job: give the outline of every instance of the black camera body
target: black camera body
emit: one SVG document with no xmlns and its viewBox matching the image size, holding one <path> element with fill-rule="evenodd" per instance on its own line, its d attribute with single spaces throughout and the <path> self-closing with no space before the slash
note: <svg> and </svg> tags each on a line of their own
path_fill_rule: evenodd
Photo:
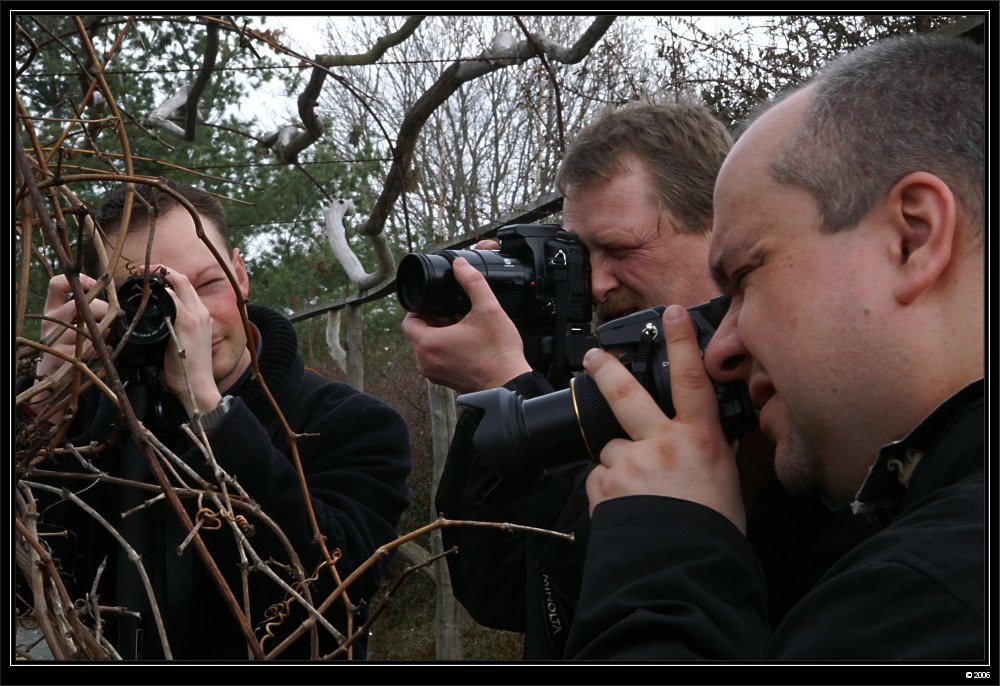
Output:
<svg viewBox="0 0 1000 686">
<path fill-rule="evenodd" d="M 169 286 L 160 274 L 152 273 L 148 275 L 132 275 L 117 287 L 117 296 L 122 312 L 116 325 L 113 342 L 116 346 L 125 341 L 117 358 L 119 366 L 133 367 L 162 366 L 162 361 L 170 335 L 167 319 L 172 323 L 176 317 L 176 305 L 167 290 Z M 149 296 L 143 308 L 144 282 L 149 282 Z"/>
<path fill-rule="evenodd" d="M 501 306 L 517 327 L 524 342 L 526 359 L 533 368 L 545 371 L 553 386 L 560 388 L 568 384 L 571 372 L 581 370 L 583 355 L 598 343 L 589 330 L 593 313 L 589 257 L 586 249 L 575 234 L 563 231 L 557 224 L 511 224 L 498 229 L 499 250 L 443 250 L 432 254 L 410 253 L 401 260 L 397 273 L 397 296 L 404 309 L 410 312 L 444 318 L 455 318 L 466 314 L 472 305 L 453 275 L 452 262 L 462 256 L 485 277 Z"/>
<path fill-rule="evenodd" d="M 502 475 L 520 482 L 536 480 L 545 469 L 586 457 L 598 463 L 601 449 L 613 438 L 628 438 L 590 375 L 583 374 L 574 378 L 569 388 L 526 400 L 517 393 L 501 388 L 462 395 L 457 399 L 460 404 L 481 416 L 473 441 L 476 451 Z M 658 306 L 611 321 L 598 328 L 597 336 L 600 346 L 615 354 L 650 394 L 668 417 L 675 417 L 669 379 L 667 349 L 660 322 L 665 307 Z M 727 437 L 735 439 L 757 425 L 757 417 L 746 384 L 740 382 L 714 383 L 722 427 Z M 728 298 L 719 297 L 689 309 L 700 349 L 704 351 L 728 308 Z"/>
</svg>

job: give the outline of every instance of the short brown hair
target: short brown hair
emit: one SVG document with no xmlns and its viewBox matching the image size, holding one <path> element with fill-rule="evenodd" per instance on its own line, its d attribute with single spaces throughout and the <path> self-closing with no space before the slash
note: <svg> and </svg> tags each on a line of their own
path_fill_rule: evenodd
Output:
<svg viewBox="0 0 1000 686">
<path fill-rule="evenodd" d="M 183 206 L 176 197 L 156 187 L 142 184 L 136 184 L 128 232 L 147 228 L 153 215 L 160 216 L 178 206 Z M 161 183 L 188 201 L 203 219 L 211 221 L 218 230 L 226 250 L 230 250 L 227 233 L 224 209 L 218 199 L 208 192 L 164 178 Z M 107 236 L 118 234 L 125 207 L 127 192 L 125 186 L 121 186 L 107 195 L 96 215 L 96 222 Z M 98 255 L 92 240 L 86 239 L 83 246 L 83 272 L 96 278 L 101 275 L 102 269 Z"/>
<path fill-rule="evenodd" d="M 722 123 L 703 105 L 677 102 L 661 104 L 634 102 L 606 113 L 580 131 L 568 148 L 556 176 L 556 185 L 564 195 L 569 188 L 608 178 L 621 169 L 626 155 L 632 155 L 641 160 L 655 180 L 657 196 L 662 206 L 672 214 L 678 223 L 677 230 L 683 233 L 708 233 L 712 226 L 714 185 L 719 170 L 732 145 L 732 138 Z"/>
</svg>

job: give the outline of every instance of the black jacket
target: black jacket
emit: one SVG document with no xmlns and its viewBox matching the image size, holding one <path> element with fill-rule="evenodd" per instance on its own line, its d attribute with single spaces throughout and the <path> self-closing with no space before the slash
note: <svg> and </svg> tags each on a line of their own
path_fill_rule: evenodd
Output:
<svg viewBox="0 0 1000 686">
<path fill-rule="evenodd" d="M 339 551 L 338 573 L 344 578 L 383 544 L 395 538 L 398 520 L 410 501 L 406 479 L 410 469 L 408 432 L 400 416 L 387 405 L 346 385 L 325 379 L 304 369 L 292 325 L 276 311 L 250 305 L 250 319 L 260 333 L 259 364 L 263 378 L 291 428 L 300 435 L 297 444 L 312 507 L 329 552 Z M 263 561 L 274 559 L 273 570 L 287 582 L 290 553 L 267 519 L 283 531 L 309 577 L 322 557 L 314 538 L 285 431 L 259 383 L 247 378 L 226 392 L 235 398 L 231 410 L 209 438 L 217 464 L 238 482 L 266 518 L 247 508 L 235 508 L 254 529 L 249 541 Z M 179 556 L 175 551 L 186 535 L 173 510 L 160 502 L 143 512 L 141 545 L 175 659 L 236 660 L 248 658 L 245 638 L 191 544 Z M 115 603 L 117 545 L 70 503 L 62 502 L 45 511 L 40 528 L 69 526 L 73 533 L 70 545 L 57 550 L 78 594 L 86 592 L 104 555 L 111 559 L 98 587 L 102 604 Z M 306 616 L 296 602 L 290 604 L 292 614 L 280 623 L 271 615 L 288 595 L 260 571 L 251 571 L 250 576 L 251 626 L 259 637 L 266 634 L 269 621 L 274 636 L 264 643 L 266 653 Z M 217 531 L 204 526 L 200 535 L 242 607 L 241 560 L 227 522 Z M 199 449 L 164 420 L 160 437 L 209 483 L 218 484 Z M 107 400 L 90 393 L 77 421 L 88 427 L 72 442 L 85 445 L 109 419 Z M 389 564 L 383 558 L 347 590 L 353 604 L 373 596 Z M 86 490 L 86 498 L 114 522 L 125 488 L 100 486 Z M 334 588 L 329 570 L 322 570 L 308 588 L 316 605 Z M 97 467 L 115 474 L 123 450 L 114 448 L 94 459 Z M 324 615 L 342 634 L 347 627 L 344 605 L 338 601 Z M 293 644 L 280 658 L 309 658 L 308 635 Z M 159 641 L 146 639 L 142 658 L 161 658 Z M 338 645 L 321 631 L 323 653 Z M 198 505 L 191 499 L 183 501 L 194 522 Z M 66 485 L 83 492 L 87 482 L 66 480 Z M 355 657 L 364 657 L 364 640 L 355 649 Z M 356 630 L 364 619 L 363 611 L 353 622 Z M 146 636 L 156 636 L 151 625 L 145 625 Z M 233 484 L 226 485 L 231 496 L 239 493 Z M 215 509 L 206 499 L 202 506 Z"/>
<path fill-rule="evenodd" d="M 732 523 L 709 508 L 682 500 L 648 496 L 613 499 L 595 509 L 580 601 L 567 650 L 568 656 L 584 659 L 647 660 L 727 659 L 820 660 L 944 660 L 979 661 L 985 659 L 984 480 L 984 438 L 983 381 L 978 381 L 949 399 L 903 440 L 883 448 L 853 506 L 858 515 L 869 519 L 879 530 L 839 559 L 772 631 L 765 617 L 767 584 L 753 549 Z"/>
<path fill-rule="evenodd" d="M 590 462 L 577 460 L 547 473 L 543 479 L 519 483 L 501 479 L 493 467 L 475 452 L 472 441 L 480 419 L 469 411 L 461 413 L 436 494 L 435 508 L 449 519 L 508 522 L 575 534 L 574 542 L 537 534 L 511 533 L 481 527 L 450 527 L 442 530 L 444 547 L 458 546 L 458 554 L 447 557 L 454 595 L 478 623 L 493 628 L 525 633 L 524 659 L 549 659 L 561 657 L 578 596 L 589 523 L 586 494 L 582 486 L 592 466 Z M 505 386 L 528 399 L 553 391 L 544 376 L 536 372 L 517 377 Z"/>
<path fill-rule="evenodd" d="M 455 595 L 476 621 L 487 627 L 525 633 L 523 657 L 528 660 L 556 660 L 565 658 L 565 648 L 576 610 L 591 527 L 584 482 L 593 466 L 589 459 L 567 457 L 565 465 L 545 471 L 541 479 L 518 483 L 503 478 L 474 450 L 473 439 L 479 420 L 476 414 L 464 411 L 459 420 L 436 496 L 436 509 L 450 519 L 509 522 L 575 534 L 573 543 L 541 534 L 510 533 L 477 527 L 456 527 L 443 530 L 444 547 L 458 546 L 460 552 L 447 558 Z M 762 561 L 765 574 L 773 590 L 768 599 L 767 611 L 770 621 L 776 624 L 838 556 L 855 544 L 866 533 L 862 523 L 842 512 L 831 512 L 816 499 L 791 497 L 776 481 L 768 485 L 748 514 L 748 529 L 752 546 Z M 529 399 L 553 391 L 543 375 L 535 372 L 515 378 L 504 387 Z"/>
</svg>

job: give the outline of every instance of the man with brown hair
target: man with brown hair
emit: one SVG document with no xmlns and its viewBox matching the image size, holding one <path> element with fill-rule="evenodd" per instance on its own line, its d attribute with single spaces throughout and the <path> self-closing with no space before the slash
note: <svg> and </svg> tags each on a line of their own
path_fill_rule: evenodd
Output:
<svg viewBox="0 0 1000 686">
<path fill-rule="evenodd" d="M 717 295 L 707 264 L 715 176 L 732 143 L 727 130 L 704 106 L 680 103 L 662 104 L 634 103 L 603 115 L 580 132 L 568 149 L 557 174 L 557 184 L 564 197 L 564 229 L 575 232 L 590 254 L 592 293 L 600 323 L 667 302 L 697 305 Z M 540 481 L 526 485 L 503 479 L 472 448 L 477 419 L 472 412 L 461 415 L 436 498 L 437 509 L 450 518 L 515 522 L 575 534 L 575 543 L 534 535 L 514 535 L 477 528 L 450 528 L 442 532 L 446 547 L 458 544 L 459 554 L 448 557 L 455 594 L 478 622 L 491 627 L 525 632 L 525 659 L 561 659 L 576 603 L 590 524 L 583 482 L 593 465 L 583 454 L 577 462 L 546 471 Z M 472 310 L 459 321 L 444 327 L 411 314 L 402 325 L 416 352 L 418 369 L 431 380 L 464 392 L 503 386 L 529 399 L 553 391 L 545 377 L 526 363 L 518 330 L 501 308 L 482 275 L 462 260 L 454 261 L 455 277 L 471 298 Z M 780 615 L 788 594 L 796 596 L 827 560 L 826 549 L 811 550 L 807 539 L 814 523 L 827 521 L 827 514 L 811 510 L 796 510 L 811 525 L 797 539 L 799 562 L 776 561 L 776 571 L 791 578 L 776 596 L 773 608 Z M 744 485 L 748 501 L 753 500 L 770 477 L 767 449 L 761 450 L 761 441 L 746 440 Z M 774 490 L 761 510 L 764 519 L 786 512 L 785 493 Z M 783 558 L 790 543 L 763 538 L 760 545 L 775 547 L 774 559 Z"/>
<path fill-rule="evenodd" d="M 147 388 L 150 400 L 139 419 L 204 482 L 227 491 L 240 508 L 215 514 L 209 500 L 183 499 L 193 520 L 203 524 L 200 535 L 241 608 L 247 603 L 251 628 L 269 651 L 309 615 L 295 600 L 253 561 L 224 519 L 246 518 L 245 534 L 263 565 L 318 605 L 335 586 L 335 576 L 326 568 L 316 532 L 344 578 L 396 534 L 396 526 L 410 499 L 406 480 L 410 467 L 408 433 L 400 415 L 379 400 L 305 369 L 291 322 L 274 310 L 248 303 L 249 338 L 238 303 L 249 296 L 250 280 L 239 250 L 228 247 L 223 209 L 214 195 L 169 181 L 165 189 L 137 186 L 127 228 L 122 227 L 129 201 L 124 187 L 109 195 L 96 218 L 109 252 L 124 229 L 122 258 L 108 267 L 101 266 L 94 244 L 86 246 L 84 262 L 90 273 L 79 276 L 84 289 L 93 289 L 107 267 L 119 285 L 131 274 L 158 274 L 166 286 L 157 296 L 170 299 L 176 311 L 173 323 L 177 344 L 167 344 L 157 359 L 117 358 L 118 372 L 129 375 L 128 396 L 138 387 Z M 120 431 L 124 425 L 108 398 L 92 389 L 81 395 L 69 434 L 71 444 L 106 446 L 91 456 L 90 479 L 51 478 L 76 492 L 118 527 L 132 531 L 129 542 L 141 551 L 167 635 L 163 642 L 131 564 L 114 564 L 125 557 L 121 546 L 74 505 L 54 497 L 38 525 L 45 532 L 70 531 L 68 539 L 49 538 L 66 572 L 72 573 L 74 598 L 97 593 L 103 606 L 121 602 L 142 615 L 136 622 L 109 613 L 104 629 L 125 659 L 247 659 L 247 640 L 193 546 L 184 543 L 188 533 L 163 499 L 150 499 L 159 487 L 133 488 L 98 476 L 128 476 L 131 481 L 154 482 L 152 475 L 135 474 L 133 468 L 143 461 Z M 70 299 L 68 279 L 63 274 L 50 279 L 43 336 L 56 332 L 53 348 L 72 359 L 79 331 L 60 322 L 73 322 L 79 302 Z M 382 559 L 347 590 L 354 604 L 376 592 L 389 562 Z M 182 430 L 184 422 L 206 433 L 215 465 L 234 479 L 250 498 L 221 476 Z M 324 616 L 342 634 L 347 631 L 347 610 L 339 601 Z M 65 362 L 46 353 L 37 365 L 36 378 L 50 376 Z M 279 657 L 304 659 L 312 656 L 308 634 Z M 303 489 L 283 421 L 294 431 L 307 494 Z M 319 655 L 331 654 L 338 642 L 327 629 L 320 630 Z M 97 298 L 89 305 L 96 319 L 108 317 L 109 303 Z M 218 258 L 197 234 L 195 219 L 184 203 L 191 204 Z M 121 520 L 125 499 L 144 506 Z M 256 352 L 260 378 L 252 379 L 251 346 Z M 365 657 L 364 636 L 353 648 L 356 660 Z M 70 461 L 57 467 L 79 473 L 80 464 Z M 182 470 L 184 482 L 198 484 L 198 480 Z M 363 623 L 362 609 L 352 626 Z"/>
<path fill-rule="evenodd" d="M 636 102 L 609 112 L 582 130 L 568 149 L 557 175 L 557 186 L 563 194 L 564 229 L 577 235 L 590 254 L 592 290 L 597 316 L 601 322 L 665 302 L 702 303 L 717 294 L 704 261 L 711 224 L 711 190 L 717 170 L 733 142 L 725 128 L 702 106 L 678 103 L 660 105 Z M 466 288 L 484 296 L 463 320 L 443 328 L 418 315 L 408 314 L 402 328 L 415 349 L 418 369 L 426 378 L 464 393 L 498 387 L 531 370 L 523 354 L 519 333 L 489 291 L 479 274 L 462 260 L 455 261 L 455 277 Z"/>
</svg>

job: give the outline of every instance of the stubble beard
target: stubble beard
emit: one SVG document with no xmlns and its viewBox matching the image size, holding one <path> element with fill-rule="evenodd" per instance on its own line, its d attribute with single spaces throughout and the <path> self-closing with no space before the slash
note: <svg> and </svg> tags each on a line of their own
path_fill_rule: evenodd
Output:
<svg viewBox="0 0 1000 686">
<path fill-rule="evenodd" d="M 220 355 L 225 351 L 221 350 L 216 356 L 213 356 L 213 373 L 215 380 L 221 391 L 225 391 L 222 385 L 227 385 L 240 377 L 246 368 L 240 368 L 247 350 L 245 346 L 238 351 L 233 351 L 232 355 L 226 355 L 225 357 L 230 359 L 220 359 Z M 224 366 L 221 370 L 216 365 L 220 363 Z M 251 361 L 248 357 L 247 362 L 247 367 L 249 367 Z"/>
<path fill-rule="evenodd" d="M 820 465 L 818 454 L 802 431 L 794 423 L 790 423 L 790 430 L 777 446 L 775 456 L 775 472 L 778 479 L 789 492 L 796 495 L 809 495 L 821 492 Z"/>
</svg>

